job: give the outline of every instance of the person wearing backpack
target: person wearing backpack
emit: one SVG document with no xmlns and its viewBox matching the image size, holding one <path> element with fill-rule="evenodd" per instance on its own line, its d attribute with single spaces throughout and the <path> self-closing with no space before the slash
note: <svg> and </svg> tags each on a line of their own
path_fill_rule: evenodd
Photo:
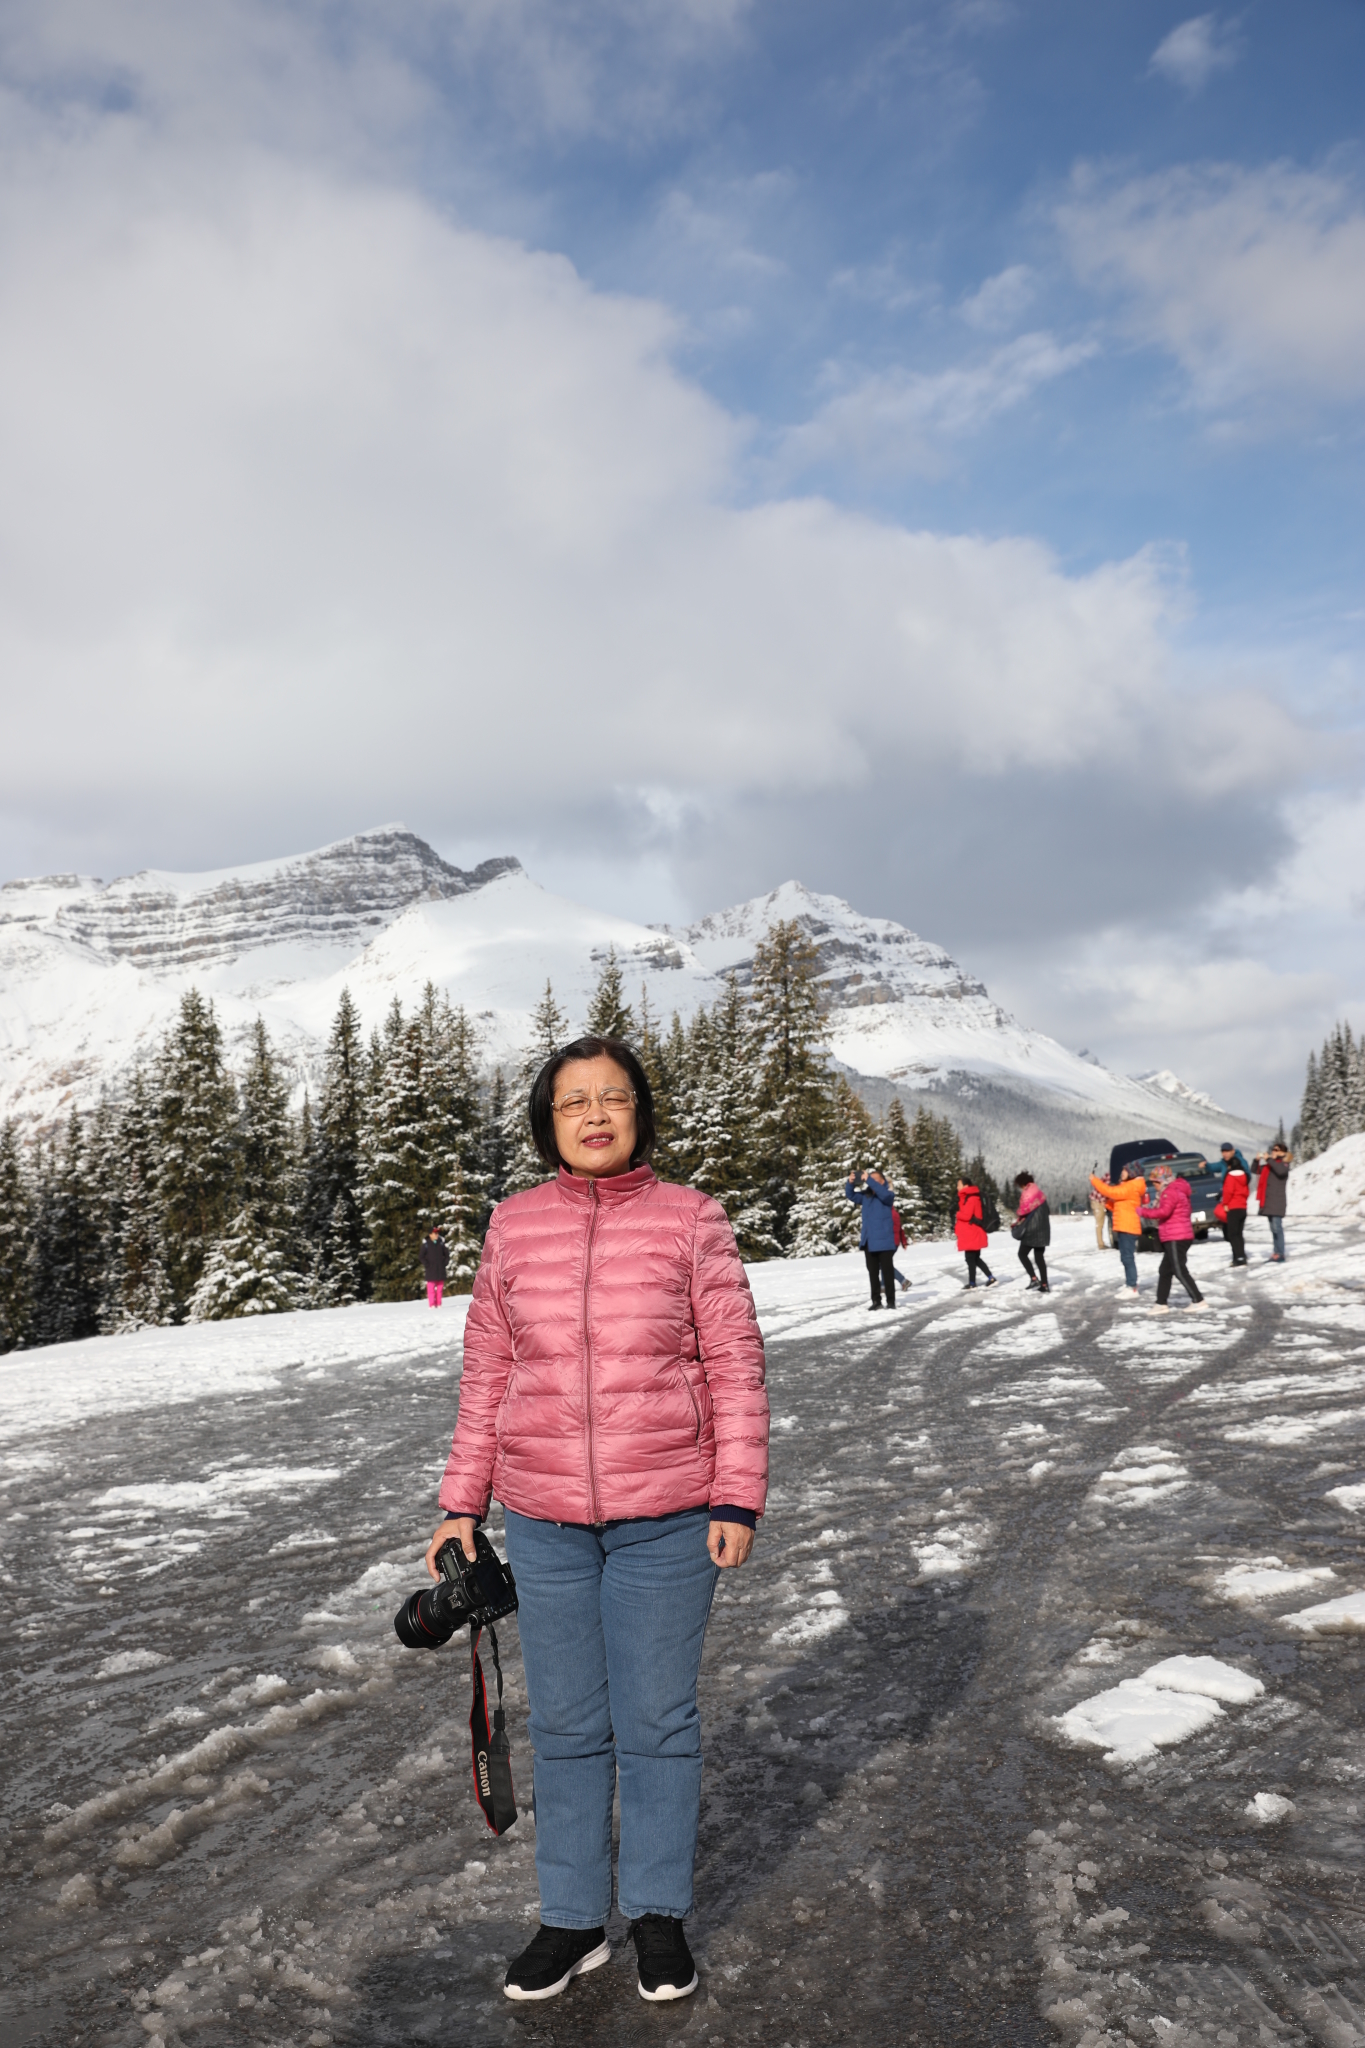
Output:
<svg viewBox="0 0 1365 2048">
<path fill-rule="evenodd" d="M 976 1289 L 978 1269 L 983 1275 L 986 1288 L 997 1283 L 982 1255 L 988 1245 L 986 1198 L 977 1186 L 960 1179 L 957 1183 L 957 1209 L 955 1232 L 957 1247 L 964 1253 L 967 1271 L 966 1289 Z"/>
<path fill-rule="evenodd" d="M 1112 1225 L 1114 1241 L 1122 1259 L 1125 1282 L 1120 1299 L 1136 1299 L 1139 1291 L 1135 1256 L 1142 1229 L 1140 1210 L 1147 1194 L 1146 1179 L 1130 1165 L 1122 1167 L 1119 1184 L 1106 1183 L 1095 1174 L 1091 1174 L 1091 1185 L 1097 1196 L 1112 1206 Z"/>
</svg>

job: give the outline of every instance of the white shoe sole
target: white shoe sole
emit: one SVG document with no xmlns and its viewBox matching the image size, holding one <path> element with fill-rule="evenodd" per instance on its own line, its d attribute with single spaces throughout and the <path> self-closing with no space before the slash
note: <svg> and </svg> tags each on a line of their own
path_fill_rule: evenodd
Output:
<svg viewBox="0 0 1365 2048">
<path fill-rule="evenodd" d="M 562 1978 L 542 1989 L 531 1990 L 504 1984 L 504 1995 L 517 2002 L 544 2000 L 561 1994 L 574 1977 L 594 1969 L 610 1961 L 611 1953 L 609 1943 L 604 1939 L 597 1947 L 571 1966 Z"/>
<path fill-rule="evenodd" d="M 648 1991 L 641 1982 L 637 1986 L 641 1997 L 650 2002 L 662 2002 L 675 2000 L 690 1996 L 698 1987 L 699 1979 L 695 1971 L 690 1982 L 685 1986 L 662 1985 L 656 1990 Z"/>
</svg>

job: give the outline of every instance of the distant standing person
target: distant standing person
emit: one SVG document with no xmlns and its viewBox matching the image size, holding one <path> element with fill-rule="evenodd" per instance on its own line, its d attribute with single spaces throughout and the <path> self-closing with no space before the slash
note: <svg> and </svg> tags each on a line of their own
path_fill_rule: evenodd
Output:
<svg viewBox="0 0 1365 2048">
<path fill-rule="evenodd" d="M 1092 1190 L 1112 1208 L 1114 1242 L 1121 1256 L 1124 1274 L 1123 1298 L 1136 1298 L 1139 1293 L 1136 1262 L 1136 1253 L 1142 1230 L 1140 1211 L 1146 1196 L 1146 1181 L 1131 1165 L 1124 1165 L 1117 1184 L 1106 1183 L 1093 1173 L 1091 1177 Z"/>
<path fill-rule="evenodd" d="M 1096 1230 L 1097 1249 L 1105 1249 L 1105 1223 L 1110 1211 L 1100 1184 L 1092 1173 L 1089 1203 Z"/>
<path fill-rule="evenodd" d="M 1225 1171 L 1238 1169 L 1250 1179 L 1250 1169 L 1246 1160 L 1237 1147 L 1230 1141 L 1224 1141 L 1220 1149 L 1222 1163 Z"/>
<path fill-rule="evenodd" d="M 861 1170 L 847 1181 L 845 1191 L 848 1199 L 860 1205 L 862 1213 L 860 1248 L 864 1250 L 871 1288 L 870 1310 L 881 1310 L 883 1287 L 888 1308 L 896 1307 L 894 1266 L 895 1236 L 893 1191 L 879 1169 L 864 1174 Z"/>
<path fill-rule="evenodd" d="M 982 1255 L 988 1247 L 988 1236 L 984 1228 L 983 1207 L 980 1188 L 959 1178 L 957 1185 L 957 1213 L 955 1225 L 956 1244 L 965 1256 L 967 1275 L 964 1289 L 975 1289 L 978 1270 L 985 1276 L 983 1284 L 987 1287 L 994 1285 L 995 1280 Z"/>
<path fill-rule="evenodd" d="M 1169 1296 L 1173 1277 L 1178 1276 L 1189 1297 L 1191 1309 L 1205 1309 L 1207 1305 L 1187 1267 L 1188 1252 L 1194 1236 L 1190 1186 L 1188 1181 L 1159 1166 L 1154 1175 L 1157 1192 L 1157 1200 L 1139 1211 L 1143 1218 L 1157 1223 L 1162 1249 L 1155 1304 L 1150 1313 L 1169 1313 Z"/>
<path fill-rule="evenodd" d="M 1012 1233 L 1019 1243 L 1019 1259 L 1029 1276 L 1029 1287 L 1047 1295 L 1051 1291 L 1047 1273 L 1045 1250 L 1050 1242 L 1050 1210 L 1047 1196 L 1028 1169 L 1015 1176 L 1014 1184 L 1019 1193 L 1016 1221 L 1012 1227 Z"/>
<path fill-rule="evenodd" d="M 1246 1267 L 1248 1263 L 1245 1249 L 1244 1234 L 1250 1190 L 1249 1174 L 1239 1152 L 1229 1145 L 1223 1145 L 1222 1154 L 1226 1168 L 1218 1207 L 1215 1212 L 1222 1224 L 1224 1237 L 1231 1247 L 1231 1266 Z"/>
<path fill-rule="evenodd" d="M 429 1307 L 438 1308 L 442 1305 L 444 1285 L 448 1275 L 449 1254 L 447 1245 L 440 1232 L 439 1226 L 434 1225 L 422 1245 L 422 1258 Z"/>
<path fill-rule="evenodd" d="M 1266 1218 L 1270 1228 L 1273 1246 L 1271 1262 L 1285 1262 L 1284 1218 L 1287 1212 L 1287 1181 L 1292 1159 L 1285 1144 L 1277 1139 L 1267 1155 L 1257 1154 L 1252 1163 L 1259 1171 L 1257 1197 L 1260 1214 Z"/>
</svg>

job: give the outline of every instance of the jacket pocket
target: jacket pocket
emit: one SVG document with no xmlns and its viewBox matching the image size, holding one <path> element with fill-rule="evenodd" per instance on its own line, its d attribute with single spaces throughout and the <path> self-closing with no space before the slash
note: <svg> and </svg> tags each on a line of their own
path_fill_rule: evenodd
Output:
<svg viewBox="0 0 1365 2048">
<path fill-rule="evenodd" d="M 703 1420 L 700 1405 L 686 1373 L 680 1370 L 679 1374 L 692 1411 L 696 1443 L 700 1447 L 703 1425 Z"/>
</svg>

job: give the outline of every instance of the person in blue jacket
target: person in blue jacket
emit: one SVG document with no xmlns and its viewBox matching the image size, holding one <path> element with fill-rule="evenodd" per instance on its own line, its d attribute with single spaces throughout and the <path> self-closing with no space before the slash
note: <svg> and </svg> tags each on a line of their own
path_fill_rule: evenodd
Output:
<svg viewBox="0 0 1365 2048">
<path fill-rule="evenodd" d="M 1250 1169 L 1239 1148 L 1235 1147 L 1231 1141 L 1224 1141 L 1220 1149 L 1222 1165 L 1225 1173 L 1234 1169 L 1245 1174 L 1250 1182 L 1251 1174 Z"/>
<path fill-rule="evenodd" d="M 864 1250 L 871 1288 L 870 1310 L 881 1310 L 883 1287 L 888 1308 L 896 1307 L 894 1262 L 895 1226 L 893 1214 L 894 1192 L 880 1170 L 874 1169 L 866 1173 L 861 1170 L 847 1181 L 845 1191 L 848 1199 L 860 1205 L 862 1214 L 859 1248 Z"/>
</svg>

